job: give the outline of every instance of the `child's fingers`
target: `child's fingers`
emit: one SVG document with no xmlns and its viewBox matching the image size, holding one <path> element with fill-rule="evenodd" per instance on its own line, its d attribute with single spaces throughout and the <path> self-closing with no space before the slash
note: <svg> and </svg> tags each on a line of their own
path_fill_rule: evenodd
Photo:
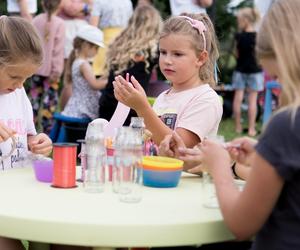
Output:
<svg viewBox="0 0 300 250">
<path fill-rule="evenodd" d="M 200 149 L 196 148 L 191 148 L 179 147 L 178 149 L 179 153 L 184 154 L 182 155 L 187 155 L 196 156 L 200 154 L 201 153 Z"/>
<path fill-rule="evenodd" d="M 52 150 L 52 146 L 48 146 L 40 148 L 35 146 L 34 146 L 32 150 L 31 148 L 32 153 L 45 155 L 49 155 L 50 154 Z"/>
<path fill-rule="evenodd" d="M 8 139 L 13 136 L 16 132 L 13 130 L 5 126 L 0 126 L 0 142 L 6 141 Z"/>
<path fill-rule="evenodd" d="M 131 77 L 131 81 L 134 88 L 138 90 L 140 90 L 142 87 L 138 81 L 137 81 L 133 75 Z"/>
<path fill-rule="evenodd" d="M 114 89 L 114 93 L 119 96 L 119 97 L 123 99 L 127 97 L 129 94 L 128 90 L 122 85 L 116 81 L 113 82 Z"/>
<path fill-rule="evenodd" d="M 180 137 L 178 133 L 177 134 L 175 130 L 172 135 L 173 140 L 175 141 L 178 147 L 180 147 L 185 148 L 185 144 L 181 137 Z"/>
<path fill-rule="evenodd" d="M 166 155 L 167 153 L 170 149 L 170 145 L 171 135 L 166 135 L 164 139 L 161 142 L 159 146 L 159 154 L 162 155 Z"/>
<path fill-rule="evenodd" d="M 201 165 L 197 165 L 197 166 L 187 170 L 188 173 L 194 174 L 198 174 L 202 172 L 203 168 Z"/>
</svg>

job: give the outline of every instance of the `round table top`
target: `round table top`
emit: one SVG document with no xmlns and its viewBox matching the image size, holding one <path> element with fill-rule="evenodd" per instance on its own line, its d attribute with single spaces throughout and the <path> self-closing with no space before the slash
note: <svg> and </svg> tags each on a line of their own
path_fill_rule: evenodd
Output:
<svg viewBox="0 0 300 250">
<path fill-rule="evenodd" d="M 111 183 L 107 183 L 104 192 L 96 194 L 86 193 L 79 182 L 77 188 L 69 189 L 52 188 L 49 183 L 43 183 L 36 181 L 32 168 L 15 169 L 0 172 L 0 195 L 1 199 L 0 214 L 0 235 L 9 237 L 34 241 L 90 246 L 125 247 L 142 247 L 196 245 L 235 239 L 225 225 L 219 209 L 210 209 L 203 206 L 204 195 L 200 177 L 195 175 L 183 174 L 177 188 L 157 188 L 143 187 L 142 200 L 138 203 L 131 204 L 120 202 L 117 194 L 113 193 Z"/>
</svg>

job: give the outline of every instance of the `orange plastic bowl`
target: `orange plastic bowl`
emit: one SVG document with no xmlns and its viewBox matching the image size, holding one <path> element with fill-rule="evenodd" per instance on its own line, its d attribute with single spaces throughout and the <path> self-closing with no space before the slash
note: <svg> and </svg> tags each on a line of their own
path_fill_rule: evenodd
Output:
<svg viewBox="0 0 300 250">
<path fill-rule="evenodd" d="M 176 187 L 178 184 L 181 176 L 183 165 L 183 161 L 176 159 L 167 157 L 153 156 L 145 156 L 142 161 L 143 169 L 143 183 L 145 186 L 154 187 L 166 188 L 171 187 Z"/>
</svg>

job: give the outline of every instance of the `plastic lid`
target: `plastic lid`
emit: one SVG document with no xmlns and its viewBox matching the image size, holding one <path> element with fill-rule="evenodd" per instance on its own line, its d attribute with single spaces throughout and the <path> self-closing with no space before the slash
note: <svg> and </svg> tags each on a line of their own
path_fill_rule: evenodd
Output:
<svg viewBox="0 0 300 250">
<path fill-rule="evenodd" d="M 142 160 L 142 164 L 145 169 L 156 170 L 179 170 L 183 168 L 183 162 L 184 161 L 173 158 L 157 156 L 144 156 Z"/>
</svg>

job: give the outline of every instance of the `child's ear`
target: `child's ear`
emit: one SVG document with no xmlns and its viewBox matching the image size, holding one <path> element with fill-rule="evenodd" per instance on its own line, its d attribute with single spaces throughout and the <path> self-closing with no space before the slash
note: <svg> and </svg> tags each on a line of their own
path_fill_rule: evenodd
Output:
<svg viewBox="0 0 300 250">
<path fill-rule="evenodd" d="M 208 52 L 205 50 L 201 52 L 198 57 L 198 62 L 197 62 L 199 67 L 200 67 L 205 64 L 208 59 Z"/>
</svg>

